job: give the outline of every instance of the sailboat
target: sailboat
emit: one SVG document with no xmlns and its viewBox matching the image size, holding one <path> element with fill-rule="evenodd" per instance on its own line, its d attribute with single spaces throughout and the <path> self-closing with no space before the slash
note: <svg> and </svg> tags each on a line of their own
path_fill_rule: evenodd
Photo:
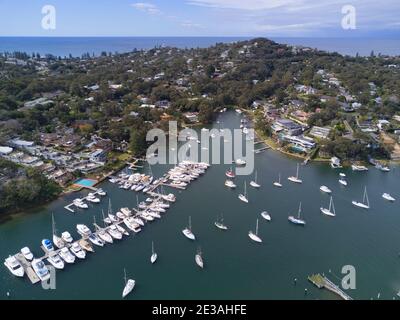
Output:
<svg viewBox="0 0 400 320">
<path fill-rule="evenodd" d="M 154 264 L 156 261 L 158 257 L 157 253 L 154 251 L 154 242 L 152 242 L 152 252 L 151 259 L 150 259 L 152 264 Z"/>
<path fill-rule="evenodd" d="M 365 209 L 369 209 L 370 207 L 367 191 L 367 188 L 365 187 L 363 198 L 363 202 L 352 201 L 352 204 L 357 207 Z"/>
<path fill-rule="evenodd" d="M 127 281 L 126 271 L 124 268 L 124 276 L 125 286 L 122 295 L 123 299 L 124 298 L 131 293 L 135 286 L 135 280 L 130 279 L 128 280 Z"/>
<path fill-rule="evenodd" d="M 203 269 L 204 267 L 204 262 L 202 256 L 201 248 L 199 248 L 195 257 L 195 261 L 198 266 Z"/>
<path fill-rule="evenodd" d="M 182 231 L 185 236 L 189 239 L 191 240 L 195 240 L 195 236 L 192 231 L 191 228 L 191 218 L 189 215 L 189 224 L 187 228 L 186 228 Z"/>
<path fill-rule="evenodd" d="M 257 170 L 255 173 L 255 180 L 250 182 L 250 185 L 255 188 L 260 188 L 261 186 L 261 185 L 257 183 Z"/>
<path fill-rule="evenodd" d="M 295 183 L 301 184 L 303 182 L 300 178 L 299 180 L 299 164 L 297 164 L 297 172 L 295 177 L 293 176 L 289 177 L 288 180 Z"/>
<path fill-rule="evenodd" d="M 330 198 L 329 209 L 328 209 L 321 207 L 320 210 L 322 213 L 328 216 L 335 217 L 336 215 L 335 209 L 333 201 L 333 197 L 331 196 Z"/>
<path fill-rule="evenodd" d="M 302 205 L 301 201 L 300 203 L 298 213 L 298 215 L 296 219 L 294 216 L 290 216 L 289 215 L 288 220 L 294 224 L 299 225 L 303 225 L 303 227 L 306 223 L 302 218 L 301 220 Z"/>
<path fill-rule="evenodd" d="M 60 249 L 62 249 L 65 245 L 65 244 L 61 237 L 58 237 L 56 234 L 56 227 L 54 218 L 54 214 L 52 214 L 52 227 L 53 241 L 54 245 Z"/>
<path fill-rule="evenodd" d="M 281 179 L 281 174 L 279 174 L 279 176 L 278 181 L 273 183 L 274 186 L 280 188 L 282 188 Z"/>
<path fill-rule="evenodd" d="M 246 203 L 249 203 L 249 201 L 247 197 L 246 181 L 244 184 L 244 194 L 239 194 L 238 198 L 242 201 Z"/>
<path fill-rule="evenodd" d="M 221 213 L 221 218 L 218 222 L 218 218 L 217 216 L 217 220 L 214 224 L 218 229 L 223 230 L 228 230 L 228 228 L 223 222 L 223 217 Z"/>
<path fill-rule="evenodd" d="M 249 231 L 249 234 L 248 235 L 251 240 L 258 243 L 262 243 L 262 239 L 258 236 L 258 227 L 259 221 L 257 218 L 256 227 L 256 232 L 254 233 L 253 231 Z"/>
</svg>

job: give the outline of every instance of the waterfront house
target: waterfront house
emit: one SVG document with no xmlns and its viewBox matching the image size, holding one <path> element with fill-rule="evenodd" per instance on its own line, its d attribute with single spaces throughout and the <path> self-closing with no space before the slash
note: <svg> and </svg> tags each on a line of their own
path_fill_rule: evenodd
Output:
<svg viewBox="0 0 400 320">
<path fill-rule="evenodd" d="M 303 127 L 300 125 L 291 120 L 287 119 L 279 119 L 274 122 L 272 129 L 276 132 L 282 132 L 282 131 L 286 134 L 290 136 L 295 136 L 300 135 L 303 131 Z"/>
<path fill-rule="evenodd" d="M 0 156 L 6 156 L 10 155 L 13 151 L 13 148 L 5 146 L 0 146 Z"/>
<path fill-rule="evenodd" d="M 321 139 L 327 139 L 331 131 L 331 128 L 327 127 L 323 127 L 313 126 L 309 134 L 310 136 Z"/>
<path fill-rule="evenodd" d="M 106 162 L 107 158 L 107 153 L 106 151 L 101 149 L 97 149 L 89 155 L 90 161 L 96 163 L 103 164 Z"/>
</svg>

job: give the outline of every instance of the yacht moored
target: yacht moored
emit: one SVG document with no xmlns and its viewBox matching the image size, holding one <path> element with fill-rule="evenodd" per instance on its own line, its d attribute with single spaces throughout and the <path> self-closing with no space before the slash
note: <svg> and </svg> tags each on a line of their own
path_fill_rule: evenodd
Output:
<svg viewBox="0 0 400 320">
<path fill-rule="evenodd" d="M 255 173 L 255 180 L 250 182 L 250 186 L 254 187 L 255 188 L 260 188 L 261 186 L 257 181 L 257 170 Z"/>
<path fill-rule="evenodd" d="M 64 261 L 69 264 L 73 264 L 75 261 L 75 257 L 70 251 L 67 247 L 65 247 L 60 250 L 59 254 Z"/>
<path fill-rule="evenodd" d="M 42 242 L 42 246 L 45 251 L 49 253 L 54 251 L 54 247 L 52 242 L 51 241 L 47 239 L 43 239 Z"/>
<path fill-rule="evenodd" d="M 266 211 L 265 211 L 261 213 L 261 215 L 265 220 L 270 221 L 272 220 L 270 214 Z"/>
<path fill-rule="evenodd" d="M 122 298 L 125 298 L 127 296 L 131 293 L 135 286 L 135 280 L 130 279 L 128 280 L 126 275 L 126 271 L 124 268 L 124 276 L 125 286 L 122 294 Z"/>
<path fill-rule="evenodd" d="M 197 254 L 195 256 L 195 261 L 198 266 L 202 269 L 204 268 L 204 261 L 203 261 L 201 249 L 199 247 Z"/>
<path fill-rule="evenodd" d="M 83 224 L 79 224 L 75 227 L 77 228 L 77 232 L 83 237 L 87 237 L 91 234 L 91 230 L 85 225 Z"/>
<path fill-rule="evenodd" d="M 22 266 L 18 260 L 13 256 L 9 256 L 9 257 L 5 259 L 4 264 L 14 276 L 19 277 L 23 277 L 25 273 L 25 272 Z"/>
<path fill-rule="evenodd" d="M 191 218 L 189 215 L 189 223 L 188 227 L 183 230 L 182 232 L 185 236 L 186 237 L 191 240 L 195 240 L 195 236 L 192 231 L 191 228 L 192 230 L 191 223 Z"/>
<path fill-rule="evenodd" d="M 387 200 L 391 202 L 395 202 L 393 201 L 397 200 L 388 193 L 385 193 L 381 196 L 386 200 Z"/>
<path fill-rule="evenodd" d="M 238 198 L 243 202 L 248 203 L 249 203 L 249 201 L 247 197 L 246 181 L 244 184 L 244 194 L 239 194 Z"/>
<path fill-rule="evenodd" d="M 275 187 L 282 188 L 281 179 L 281 174 L 279 174 L 278 179 L 279 180 L 273 183 L 273 184 Z"/>
<path fill-rule="evenodd" d="M 48 269 L 45 265 L 42 260 L 38 259 L 34 259 L 32 262 L 32 267 L 34 271 L 42 282 L 45 281 L 47 281 L 50 277 L 50 273 Z"/>
<path fill-rule="evenodd" d="M 73 241 L 73 239 L 71 235 L 68 231 L 66 231 L 62 233 L 61 237 L 64 242 L 68 243 L 72 243 Z"/>
<path fill-rule="evenodd" d="M 335 209 L 333 201 L 333 197 L 331 195 L 330 200 L 329 207 L 328 209 L 321 207 L 320 210 L 322 213 L 328 216 L 335 217 L 336 215 Z"/>
<path fill-rule="evenodd" d="M 288 177 L 288 180 L 295 183 L 301 184 L 304 182 L 300 179 L 299 178 L 299 164 L 297 164 L 297 172 L 296 176 L 292 176 Z"/>
<path fill-rule="evenodd" d="M 234 189 L 237 187 L 232 180 L 226 180 L 225 182 L 225 186 L 229 188 Z"/>
<path fill-rule="evenodd" d="M 325 193 L 331 194 L 332 193 L 331 189 L 330 189 L 326 186 L 321 186 L 320 188 L 320 192 L 321 191 Z"/>
<path fill-rule="evenodd" d="M 92 243 L 97 246 L 102 247 L 105 245 L 104 241 L 99 238 L 95 233 L 91 233 L 88 238 L 88 240 Z"/>
<path fill-rule="evenodd" d="M 298 213 L 298 214 L 297 218 L 293 216 L 289 216 L 288 219 L 288 220 L 294 224 L 298 225 L 302 225 L 303 227 L 306 223 L 305 220 L 301 219 L 302 205 L 301 201 L 300 203 Z"/>
<path fill-rule="evenodd" d="M 32 253 L 28 247 L 23 247 L 25 248 L 22 248 L 20 252 L 21 252 L 21 253 L 27 261 L 32 261 L 34 257 Z"/>
<path fill-rule="evenodd" d="M 352 202 L 353 205 L 360 208 L 366 209 L 370 209 L 370 206 L 367 192 L 367 188 L 365 187 L 363 198 L 363 202 L 353 201 Z"/>
<path fill-rule="evenodd" d="M 256 225 L 256 229 L 255 234 L 253 231 L 249 231 L 248 235 L 251 240 L 258 243 L 262 243 L 262 239 L 258 236 L 258 226 L 259 220 L 257 219 Z"/>
<path fill-rule="evenodd" d="M 153 265 L 156 261 L 158 257 L 157 253 L 154 250 L 154 242 L 152 242 L 152 254 L 150 260 Z"/>
<path fill-rule="evenodd" d="M 65 269 L 64 268 L 65 264 L 58 254 L 54 253 L 52 254 L 50 254 L 47 260 L 52 266 L 59 270 Z"/>
<path fill-rule="evenodd" d="M 86 255 L 86 253 L 82 248 L 82 247 L 76 242 L 72 244 L 70 249 L 73 254 L 78 258 L 81 259 L 85 259 Z"/>
</svg>

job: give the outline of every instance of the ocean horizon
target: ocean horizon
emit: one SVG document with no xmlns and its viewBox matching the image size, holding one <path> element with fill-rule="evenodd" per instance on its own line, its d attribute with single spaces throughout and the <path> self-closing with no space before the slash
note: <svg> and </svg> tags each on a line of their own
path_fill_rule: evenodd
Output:
<svg viewBox="0 0 400 320">
<path fill-rule="evenodd" d="M 0 53 L 17 51 L 21 52 L 25 52 L 29 54 L 36 53 L 43 55 L 50 54 L 63 57 L 71 55 L 75 57 L 79 57 L 86 53 L 97 56 L 103 52 L 120 53 L 130 52 L 134 50 L 149 49 L 159 46 L 168 46 L 180 48 L 203 48 L 215 45 L 217 43 L 229 43 L 252 39 L 257 37 L 6 37 L 2 36 L 0 39 Z M 270 39 L 279 43 L 293 45 L 310 47 L 329 52 L 337 52 L 343 55 L 347 55 L 354 56 L 358 54 L 362 56 L 369 56 L 372 51 L 376 54 L 380 54 L 394 56 L 400 55 L 400 38 L 299 38 L 270 37 Z"/>
</svg>

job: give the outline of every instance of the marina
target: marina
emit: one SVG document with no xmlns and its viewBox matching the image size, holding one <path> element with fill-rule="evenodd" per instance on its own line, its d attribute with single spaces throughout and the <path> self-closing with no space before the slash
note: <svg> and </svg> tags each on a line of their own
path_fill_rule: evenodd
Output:
<svg viewBox="0 0 400 320">
<path fill-rule="evenodd" d="M 384 192 L 398 199 L 399 170 L 394 166 L 389 174 L 376 169 L 363 173 L 341 168 L 350 186 L 343 188 L 338 182 L 339 173 L 326 164 L 312 163 L 301 168 L 299 176 L 303 181 L 302 185 L 284 182 L 289 175 L 295 174 L 297 162 L 271 150 L 255 156 L 255 167 L 258 172 L 257 180 L 263 187 L 259 189 L 247 188 L 250 203 L 244 203 L 236 198 L 254 176 L 235 176 L 236 191 L 225 186 L 226 174 L 233 164 L 210 166 L 205 175 L 185 189 L 167 186 L 172 180 L 157 183 L 159 187 L 145 193 L 119 188 L 119 184 L 106 180 L 99 185 L 107 194 L 107 198 L 76 215 L 66 214 L 63 208 L 77 197 L 85 198 L 85 191 L 66 196 L 34 213 L 17 216 L 10 222 L 0 225 L 0 250 L 4 259 L 11 253 L 17 254 L 27 244 L 35 257 L 46 258 L 40 243 L 43 238 L 51 239 L 51 215 L 53 211 L 59 231 L 68 230 L 73 239 L 70 246 L 83 238 L 76 233 L 76 224 L 84 224 L 97 234 L 93 219 L 96 215 L 96 225 L 104 229 L 101 211 L 108 213 L 108 200 L 111 198 L 114 215 L 123 208 L 130 208 L 133 218 L 142 210 L 137 206 L 149 198 L 165 200 L 170 193 L 176 194 L 175 202 L 168 201 L 170 207 L 159 223 L 143 221 L 142 232 L 135 233 L 123 223 L 117 223 L 131 234 L 101 248 L 92 244 L 95 253 L 87 253 L 85 259 L 76 258 L 74 264 L 67 264 L 64 271 L 57 271 L 57 290 L 43 290 L 38 286 L 32 286 L 29 274 L 35 276 L 34 269 L 22 279 L 12 276 L 4 266 L 0 270 L 0 294 L 5 298 L 8 291 L 14 298 L 53 299 L 85 298 L 102 299 L 120 299 L 124 284 L 122 279 L 125 266 L 138 285 L 127 299 L 202 299 L 242 299 L 334 299 L 341 298 L 331 291 L 308 287 L 308 296 L 303 295 L 308 276 L 313 269 L 327 272 L 331 268 L 339 273 L 343 265 L 351 264 L 357 267 L 357 279 L 361 285 L 349 294 L 355 299 L 369 299 L 380 291 L 384 299 L 392 299 L 400 289 L 397 283 L 399 266 L 398 227 L 400 223 L 397 204 L 381 198 Z M 150 174 L 149 166 L 143 162 L 143 167 L 133 171 L 124 170 L 120 173 L 150 175 L 159 180 L 166 178 L 175 165 L 154 165 Z M 320 213 L 321 206 L 328 208 L 329 196 L 318 189 L 321 185 L 329 186 L 334 196 L 337 218 L 331 220 Z M 366 185 L 371 206 L 368 214 L 352 206 L 352 199 L 360 201 Z M 301 201 L 307 226 L 298 228 L 288 222 L 288 215 L 297 216 Z M 201 273 L 193 260 L 196 249 L 200 244 L 205 253 L 207 266 Z M 249 230 L 256 232 L 256 218 L 260 218 L 258 235 L 266 244 L 257 245 L 248 238 Z M 240 116 L 227 112 L 224 116 L 224 125 L 235 128 Z M 196 241 L 190 241 L 182 235 L 182 230 L 188 226 L 189 215 Z M 160 259 L 152 266 L 150 257 L 152 240 Z M 222 231 L 214 224 L 221 221 L 221 212 L 228 230 Z M 267 212 L 273 217 L 272 221 L 267 221 L 260 212 Z M 275 188 L 273 182 L 278 180 L 284 184 L 284 188 Z M 299 279 L 297 287 L 291 282 L 295 278 Z M 225 284 L 215 288 L 217 280 Z M 99 273 L 106 275 L 99 280 Z M 79 282 L 80 290 L 75 289 Z"/>
</svg>

